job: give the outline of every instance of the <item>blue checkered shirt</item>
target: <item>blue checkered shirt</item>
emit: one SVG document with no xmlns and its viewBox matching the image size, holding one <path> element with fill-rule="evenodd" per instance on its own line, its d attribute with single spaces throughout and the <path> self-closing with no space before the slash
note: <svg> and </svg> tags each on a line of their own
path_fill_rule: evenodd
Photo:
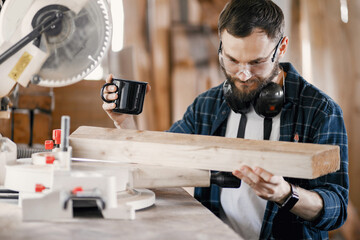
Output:
<svg viewBox="0 0 360 240">
<path fill-rule="evenodd" d="M 289 182 L 302 188 L 317 192 L 322 197 L 324 205 L 322 213 L 316 220 L 311 222 L 304 220 L 288 211 L 284 211 L 271 201 L 267 202 L 260 235 L 260 239 L 328 239 L 328 231 L 339 227 L 345 222 L 347 215 L 348 191 L 349 187 L 348 170 L 348 149 L 347 136 L 341 108 L 328 96 L 307 82 L 301 77 L 290 63 L 280 63 L 287 75 L 285 81 L 285 102 L 281 112 L 280 141 L 293 141 L 296 134 L 300 137 L 298 142 L 339 145 L 341 162 L 339 171 L 312 180 L 289 178 L 284 178 Z M 230 110 L 223 97 L 222 84 L 205 92 L 198 96 L 188 108 L 182 119 L 173 124 L 169 130 L 170 132 L 220 136 L 225 136 L 227 120 Z M 220 199 L 220 188 L 212 184 L 209 188 L 195 188 L 195 198 L 218 216 L 221 208 Z"/>
</svg>

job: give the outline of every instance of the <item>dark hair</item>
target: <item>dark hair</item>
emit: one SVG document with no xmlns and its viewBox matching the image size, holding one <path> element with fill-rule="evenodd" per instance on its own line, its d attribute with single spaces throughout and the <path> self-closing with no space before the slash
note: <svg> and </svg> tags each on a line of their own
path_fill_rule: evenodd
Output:
<svg viewBox="0 0 360 240">
<path fill-rule="evenodd" d="M 282 11 L 275 3 L 270 0 L 231 0 L 224 8 L 219 17 L 218 26 L 219 36 L 226 29 L 228 33 L 236 37 L 245 37 L 250 35 L 255 28 L 259 28 L 265 32 L 270 39 L 279 39 L 282 37 L 284 29 L 284 16 Z"/>
</svg>

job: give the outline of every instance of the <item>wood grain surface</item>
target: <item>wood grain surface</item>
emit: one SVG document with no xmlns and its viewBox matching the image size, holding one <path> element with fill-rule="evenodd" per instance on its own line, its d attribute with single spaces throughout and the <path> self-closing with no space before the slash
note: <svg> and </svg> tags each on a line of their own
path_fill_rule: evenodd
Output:
<svg viewBox="0 0 360 240">
<path fill-rule="evenodd" d="M 73 157 L 115 161 L 122 162 L 178 167 L 192 168 L 223 171 L 232 171 L 239 168 L 245 164 L 251 167 L 259 166 L 277 175 L 300 178 L 312 179 L 339 169 L 339 146 L 270 141 L 238 139 L 219 137 L 171 133 L 165 132 L 131 130 L 82 126 L 70 135 L 70 144 L 73 149 Z"/>
</svg>

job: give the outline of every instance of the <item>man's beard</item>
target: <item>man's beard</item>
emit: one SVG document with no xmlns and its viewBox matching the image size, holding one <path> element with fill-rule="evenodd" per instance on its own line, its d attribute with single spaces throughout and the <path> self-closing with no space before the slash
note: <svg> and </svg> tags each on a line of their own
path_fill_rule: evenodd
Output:
<svg viewBox="0 0 360 240">
<path fill-rule="evenodd" d="M 272 70 L 268 77 L 262 78 L 256 77 L 252 79 L 247 80 L 246 82 L 251 83 L 250 86 L 244 85 L 242 90 L 238 89 L 235 84 L 236 81 L 240 81 L 238 78 L 230 76 L 231 75 L 227 74 L 225 69 L 221 65 L 221 68 L 227 80 L 227 81 L 230 85 L 232 90 L 231 93 L 231 97 L 233 101 L 245 103 L 251 103 L 264 87 L 275 78 L 278 74 L 280 69 L 278 60 L 277 59 Z M 256 89 L 250 90 L 251 89 L 249 88 L 255 85 L 257 85 Z"/>
</svg>

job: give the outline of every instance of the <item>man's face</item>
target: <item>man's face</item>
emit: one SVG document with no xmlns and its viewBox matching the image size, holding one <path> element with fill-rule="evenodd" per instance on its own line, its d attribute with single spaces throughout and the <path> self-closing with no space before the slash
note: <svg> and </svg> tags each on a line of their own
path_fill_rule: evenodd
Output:
<svg viewBox="0 0 360 240">
<path fill-rule="evenodd" d="M 225 30 L 222 34 L 222 48 L 220 60 L 221 67 L 228 81 L 232 87 L 234 97 L 236 97 L 239 101 L 246 102 L 252 101 L 257 93 L 268 83 L 275 80 L 279 72 L 279 59 L 276 54 L 275 58 L 275 62 L 270 61 L 275 51 L 276 42 L 268 38 L 265 33 L 258 31 L 254 31 L 250 36 L 243 38 L 236 38 L 231 35 Z"/>
</svg>

